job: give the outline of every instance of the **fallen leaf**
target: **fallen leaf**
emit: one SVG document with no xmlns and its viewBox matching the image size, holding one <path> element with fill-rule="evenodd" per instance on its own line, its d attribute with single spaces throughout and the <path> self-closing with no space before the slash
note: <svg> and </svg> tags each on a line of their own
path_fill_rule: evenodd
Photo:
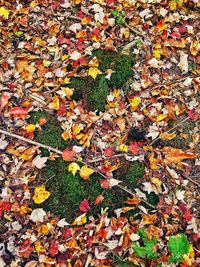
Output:
<svg viewBox="0 0 200 267">
<path fill-rule="evenodd" d="M 92 77 L 93 79 L 97 79 L 96 78 L 98 74 L 102 74 L 102 73 L 98 68 L 94 67 L 90 67 L 88 73 L 88 75 Z"/>
<path fill-rule="evenodd" d="M 63 160 L 68 161 L 74 161 L 75 159 L 76 153 L 74 151 L 70 150 L 68 148 L 66 149 L 62 152 L 62 156 Z"/>
<path fill-rule="evenodd" d="M 68 171 L 72 173 L 73 175 L 74 177 L 76 173 L 79 169 L 80 171 L 80 169 L 79 165 L 75 162 L 72 162 L 68 167 Z"/>
<path fill-rule="evenodd" d="M 19 107 L 13 107 L 15 108 L 11 108 L 8 112 L 12 115 L 19 115 L 17 116 L 22 115 L 27 115 L 28 113 L 27 109 L 26 109 Z"/>
<path fill-rule="evenodd" d="M 86 213 L 85 213 L 81 215 L 74 220 L 73 225 L 82 225 L 86 223 L 87 222 Z"/>
<path fill-rule="evenodd" d="M 101 203 L 104 199 L 103 195 L 99 195 L 96 199 L 95 201 L 95 205 L 97 205 Z"/>
<path fill-rule="evenodd" d="M 33 199 L 36 204 L 40 204 L 44 202 L 47 198 L 48 199 L 51 194 L 50 192 L 46 191 L 45 185 L 41 185 L 41 186 L 36 187 L 34 191 Z"/>
<path fill-rule="evenodd" d="M 106 148 L 104 151 L 105 156 L 108 157 L 112 157 L 113 153 L 114 153 L 113 148 Z"/>
<path fill-rule="evenodd" d="M 134 97 L 130 102 L 131 108 L 135 111 L 138 107 L 141 101 L 142 100 L 138 97 Z"/>
<path fill-rule="evenodd" d="M 88 180 L 90 175 L 94 173 L 95 171 L 92 169 L 86 166 L 82 166 L 84 167 L 81 167 L 80 171 L 80 175 L 84 180 Z"/>
<path fill-rule="evenodd" d="M 3 109 L 8 103 L 8 101 L 10 97 L 5 93 L 3 93 L 0 99 L 0 110 L 4 110 Z"/>
<path fill-rule="evenodd" d="M 41 208 L 36 208 L 38 209 L 34 209 L 31 214 L 30 216 L 30 220 L 32 220 L 34 222 L 44 222 L 44 217 L 46 216 L 46 212 Z"/>
<path fill-rule="evenodd" d="M 2 16 L 7 19 L 8 19 L 10 11 L 7 9 L 3 7 L 0 7 L 0 16 Z"/>
<path fill-rule="evenodd" d="M 87 199 L 85 199 L 80 203 L 79 207 L 80 211 L 85 212 L 87 212 L 90 208 L 90 207 L 89 203 Z"/>
</svg>

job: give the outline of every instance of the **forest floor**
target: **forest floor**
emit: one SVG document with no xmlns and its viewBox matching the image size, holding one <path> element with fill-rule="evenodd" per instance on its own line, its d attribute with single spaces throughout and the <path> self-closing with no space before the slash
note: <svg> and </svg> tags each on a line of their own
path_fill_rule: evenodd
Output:
<svg viewBox="0 0 200 267">
<path fill-rule="evenodd" d="M 72 267 L 90 266 L 105 267 L 114 266 L 119 267 L 140 266 L 144 267 L 179 266 L 200 266 L 200 242 L 198 226 L 200 222 L 200 162 L 199 155 L 200 143 L 199 128 L 200 48 L 199 33 L 200 5 L 198 1 L 176 0 L 156 1 L 140 0 L 95 0 L 91 1 L 75 0 L 47 0 L 7 1 L 1 0 L 0 5 L 0 188 L 0 266 L 23 267 Z"/>
</svg>

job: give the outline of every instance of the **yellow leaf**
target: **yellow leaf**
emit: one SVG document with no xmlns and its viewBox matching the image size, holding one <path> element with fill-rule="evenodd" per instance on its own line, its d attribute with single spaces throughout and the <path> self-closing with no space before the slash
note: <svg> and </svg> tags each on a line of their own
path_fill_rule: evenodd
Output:
<svg viewBox="0 0 200 267">
<path fill-rule="evenodd" d="M 80 171 L 80 169 L 79 165 L 75 162 L 72 162 L 68 167 L 68 171 L 72 173 L 73 175 L 74 177 L 76 173 L 79 169 Z"/>
<path fill-rule="evenodd" d="M 44 67 L 49 67 L 51 63 L 51 61 L 45 60 L 43 60 L 43 63 Z"/>
<path fill-rule="evenodd" d="M 30 4 L 31 7 L 34 8 L 40 4 L 36 1 L 32 1 Z"/>
<path fill-rule="evenodd" d="M 80 124 L 76 124 L 72 126 L 72 129 L 73 133 L 77 134 L 80 133 L 81 129 L 79 125 Z"/>
<path fill-rule="evenodd" d="M 149 159 L 150 164 L 150 168 L 153 170 L 157 170 L 158 169 L 159 159 L 157 159 L 155 158 L 153 153 L 149 156 L 148 160 Z"/>
<path fill-rule="evenodd" d="M 53 102 L 52 102 L 49 104 L 50 108 L 55 109 L 53 110 L 58 110 L 60 105 L 60 102 L 58 96 L 56 96 L 53 98 Z"/>
<path fill-rule="evenodd" d="M 128 148 L 129 149 L 127 145 L 123 144 L 122 144 L 119 146 L 119 150 L 122 152 L 128 152 Z"/>
<path fill-rule="evenodd" d="M 35 188 L 34 192 L 33 199 L 36 204 L 40 204 L 44 202 L 47 198 L 48 199 L 51 194 L 50 192 L 46 191 L 45 185 L 41 185 L 43 186 L 39 186 Z"/>
<path fill-rule="evenodd" d="M 133 110 L 136 110 L 139 105 L 141 101 L 139 97 L 135 97 L 131 100 L 130 104 Z"/>
<path fill-rule="evenodd" d="M 168 114 L 161 114 L 157 116 L 156 122 L 157 122 L 164 120 L 167 116 L 168 118 Z"/>
<path fill-rule="evenodd" d="M 81 215 L 74 220 L 73 225 L 82 225 L 86 223 L 87 222 L 86 213 L 85 213 Z"/>
<path fill-rule="evenodd" d="M 92 77 L 93 79 L 97 79 L 96 78 L 98 74 L 102 74 L 102 73 L 98 68 L 94 67 L 90 67 L 88 73 L 88 75 Z"/>
<path fill-rule="evenodd" d="M 3 7 L 0 7 L 0 16 L 2 16 L 7 19 L 8 19 L 10 11 L 7 9 Z"/>
<path fill-rule="evenodd" d="M 86 166 L 83 166 L 80 170 L 80 175 L 84 180 L 88 180 L 90 175 L 94 173 L 95 171 L 94 170 L 90 168 L 85 165 Z"/>
<path fill-rule="evenodd" d="M 120 89 L 114 89 L 113 93 L 114 97 L 118 97 L 120 95 L 121 91 Z"/>
<path fill-rule="evenodd" d="M 160 138 L 163 140 L 171 140 L 176 137 L 176 133 L 170 133 L 172 134 L 165 132 L 160 134 Z"/>
<path fill-rule="evenodd" d="M 153 51 L 153 55 L 156 59 L 160 59 L 162 50 L 160 49 L 156 49 L 154 50 Z"/>
<path fill-rule="evenodd" d="M 26 161 L 31 159 L 35 153 L 36 149 L 35 147 L 31 147 L 31 148 L 26 149 L 21 156 L 22 159 Z"/>
<path fill-rule="evenodd" d="M 161 185 L 161 182 L 158 178 L 154 177 L 151 178 L 152 183 L 156 185 L 158 187 L 162 186 Z"/>
<path fill-rule="evenodd" d="M 29 133 L 34 132 L 36 128 L 36 125 L 32 124 L 28 124 L 25 128 L 28 134 Z"/>
<path fill-rule="evenodd" d="M 62 61 L 66 61 L 64 60 L 68 59 L 68 55 L 64 54 L 66 55 L 64 55 L 61 57 Z"/>
</svg>

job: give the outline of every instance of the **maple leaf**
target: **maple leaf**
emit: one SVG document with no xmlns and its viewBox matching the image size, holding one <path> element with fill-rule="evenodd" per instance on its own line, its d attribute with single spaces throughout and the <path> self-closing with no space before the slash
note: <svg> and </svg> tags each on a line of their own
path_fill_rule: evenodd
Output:
<svg viewBox="0 0 200 267">
<path fill-rule="evenodd" d="M 79 165 L 75 162 L 72 162 L 68 167 L 68 171 L 72 173 L 73 175 L 74 177 L 76 173 L 79 169 L 80 171 L 80 169 Z"/>
<path fill-rule="evenodd" d="M 94 173 L 95 171 L 92 169 L 86 166 L 82 166 L 84 167 L 81 167 L 80 171 L 80 175 L 84 180 L 88 180 L 90 175 Z"/>
<path fill-rule="evenodd" d="M 182 257 L 183 255 L 188 253 L 189 252 L 189 248 L 190 246 L 186 236 L 183 234 L 179 234 L 175 236 L 170 236 L 168 244 L 169 251 L 171 252 L 172 256 L 170 258 L 170 262 L 173 263 L 178 262 L 182 262 Z"/>
<path fill-rule="evenodd" d="M 128 196 L 127 201 L 124 202 L 131 205 L 138 205 L 140 203 L 140 199 L 138 197 L 134 197 L 130 198 Z"/>
<path fill-rule="evenodd" d="M 85 212 L 87 212 L 90 208 L 90 207 L 89 203 L 87 199 L 85 199 L 80 203 L 79 207 L 80 211 Z"/>
<path fill-rule="evenodd" d="M 62 152 L 62 156 L 63 160 L 68 161 L 73 161 L 75 159 L 76 153 L 74 151 L 70 150 L 68 148 L 66 149 Z"/>
<path fill-rule="evenodd" d="M 183 150 L 170 147 L 164 147 L 162 150 L 165 155 L 164 162 L 167 163 L 179 163 L 183 160 L 186 159 L 191 159 L 196 157 L 197 156 L 196 154 L 189 151 L 184 152 Z"/>
<path fill-rule="evenodd" d="M 0 7 L 0 16 L 2 16 L 7 19 L 8 19 L 10 11 L 7 9 L 3 7 Z"/>
<path fill-rule="evenodd" d="M 46 191 L 45 185 L 41 185 L 43 186 L 39 186 L 35 188 L 34 192 L 33 199 L 36 204 L 40 204 L 44 202 L 47 198 L 48 199 L 51 194 L 50 192 Z"/>
<path fill-rule="evenodd" d="M 46 212 L 41 208 L 36 208 L 38 209 L 34 209 L 31 214 L 30 216 L 30 220 L 32 220 L 34 222 L 44 222 L 44 217 L 46 216 Z"/>
<path fill-rule="evenodd" d="M 96 78 L 98 74 L 102 74 L 102 73 L 98 68 L 94 67 L 90 67 L 88 73 L 88 75 L 92 77 L 93 79 L 97 79 Z"/>
<path fill-rule="evenodd" d="M 138 97 L 134 97 L 130 102 L 131 108 L 134 110 L 136 110 L 138 107 L 141 101 L 142 100 Z"/>
</svg>

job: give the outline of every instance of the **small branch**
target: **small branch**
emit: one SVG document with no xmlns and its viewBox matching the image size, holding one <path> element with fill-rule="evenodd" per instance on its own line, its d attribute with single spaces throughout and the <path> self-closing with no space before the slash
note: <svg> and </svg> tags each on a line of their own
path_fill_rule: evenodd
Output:
<svg viewBox="0 0 200 267">
<path fill-rule="evenodd" d="M 128 154 L 122 153 L 118 154 L 117 154 L 110 157 L 102 158 L 104 157 L 91 160 L 86 161 L 89 163 L 95 163 L 100 161 L 109 160 L 113 158 L 124 157 Z"/>
<path fill-rule="evenodd" d="M 199 188 L 200 188 L 200 184 L 199 183 L 195 181 L 191 178 L 182 173 L 181 174 L 184 178 L 188 180 Z"/>
<path fill-rule="evenodd" d="M 16 134 L 11 133 L 7 131 L 0 129 L 0 133 L 4 134 L 4 135 L 12 137 L 17 139 L 28 143 L 33 145 L 37 145 L 36 146 L 44 148 L 48 150 L 56 153 L 60 155 L 62 154 L 62 151 L 59 150 L 46 145 L 40 143 L 35 141 L 33 141 L 29 139 Z"/>
<path fill-rule="evenodd" d="M 165 132 L 168 133 L 172 131 L 181 125 L 185 122 L 191 118 L 187 117 L 173 127 L 167 131 Z M 152 141 L 149 145 L 151 146 L 153 144 L 158 140 L 161 138 L 159 137 L 158 137 Z"/>
</svg>

